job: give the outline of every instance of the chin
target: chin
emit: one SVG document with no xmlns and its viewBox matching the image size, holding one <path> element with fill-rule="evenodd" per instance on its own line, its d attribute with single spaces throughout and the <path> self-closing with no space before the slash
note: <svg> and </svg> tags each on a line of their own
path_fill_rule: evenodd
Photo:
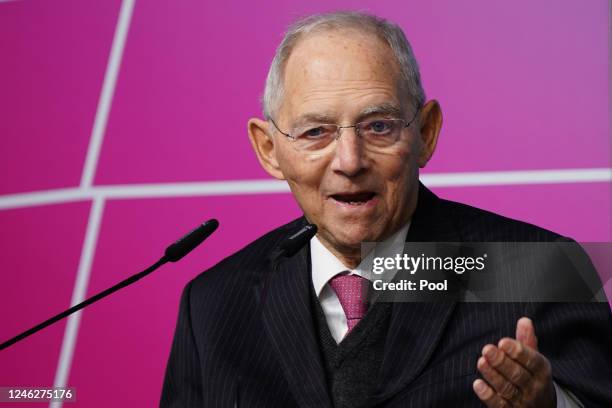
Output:
<svg viewBox="0 0 612 408">
<path fill-rule="evenodd" d="M 375 239 L 372 233 L 372 230 L 365 226 L 345 225 L 340 225 L 330 229 L 330 233 L 338 244 L 345 247 L 355 248 L 359 248 L 363 242 L 371 242 Z"/>
</svg>

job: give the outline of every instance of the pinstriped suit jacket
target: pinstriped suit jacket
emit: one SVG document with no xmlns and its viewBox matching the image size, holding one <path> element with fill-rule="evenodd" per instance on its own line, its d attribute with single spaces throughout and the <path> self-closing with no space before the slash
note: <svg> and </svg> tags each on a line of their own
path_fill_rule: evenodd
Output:
<svg viewBox="0 0 612 408">
<path fill-rule="evenodd" d="M 305 224 L 302 217 L 269 233 L 192 280 L 183 290 L 175 335 L 167 368 L 159 407 L 332 407 L 314 326 L 309 291 L 311 283 L 308 245 L 291 258 L 282 259 L 273 267 L 269 256 L 281 241 Z M 476 363 L 482 347 L 505 336 L 513 337 L 516 323 L 521 316 L 530 316 L 535 322 L 540 351 L 550 359 L 555 381 L 574 393 L 588 407 L 612 407 L 612 318 L 607 303 L 465 303 L 448 301 L 433 303 L 394 303 L 377 392 L 372 396 L 369 406 L 396 407 L 482 407 L 470 386 L 477 376 Z M 551 241 L 561 237 L 543 229 L 468 206 L 440 199 L 421 184 L 417 206 L 407 240 L 448 242 Z"/>
</svg>

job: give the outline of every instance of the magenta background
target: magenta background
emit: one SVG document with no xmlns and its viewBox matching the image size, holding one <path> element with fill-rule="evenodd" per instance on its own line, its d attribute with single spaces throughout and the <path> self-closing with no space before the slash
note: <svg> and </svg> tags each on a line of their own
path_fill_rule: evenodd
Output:
<svg viewBox="0 0 612 408">
<path fill-rule="evenodd" d="M 610 167 L 609 82 L 610 11 L 607 1 L 430 1 L 426 2 L 316 1 L 307 2 L 180 2 L 136 1 L 95 179 L 95 185 L 258 179 L 267 179 L 251 151 L 246 132 L 246 119 L 260 114 L 259 99 L 270 59 L 286 25 L 298 16 L 311 12 L 355 8 L 390 17 L 404 27 L 419 60 L 427 96 L 440 100 L 445 118 L 438 150 L 426 173 Z M 103 407 L 115 400 L 121 406 L 152 406 L 157 405 L 177 313 L 180 292 L 187 280 L 270 229 L 301 214 L 289 193 L 208 197 L 111 200 L 106 202 L 88 290 L 90 295 L 153 263 L 167 244 L 206 218 L 219 218 L 221 229 L 200 249 L 179 264 L 170 266 L 84 311 L 68 384 L 77 387 L 77 407 Z M 78 188 L 121 1 L 29 0 L 0 3 L 0 183 L 0 195 L 75 186 Z M 0 211 L 0 247 L 2 252 L 0 341 L 69 306 L 91 205 L 90 201 Z M 531 222 L 583 241 L 611 241 L 611 183 L 591 183 L 435 188 L 437 194 Z M 0 386 L 52 386 L 64 331 L 63 321 L 0 353 Z"/>
</svg>

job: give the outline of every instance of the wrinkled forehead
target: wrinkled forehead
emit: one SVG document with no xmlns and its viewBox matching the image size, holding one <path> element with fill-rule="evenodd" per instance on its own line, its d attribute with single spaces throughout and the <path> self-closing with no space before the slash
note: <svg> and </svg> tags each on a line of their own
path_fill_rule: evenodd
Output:
<svg viewBox="0 0 612 408">
<path fill-rule="evenodd" d="M 342 29 L 312 33 L 299 40 L 288 59 L 284 71 L 284 95 L 281 110 L 288 115 L 294 115 L 306 108 L 311 110 L 318 105 L 331 105 L 345 101 L 359 101 L 378 97 L 380 103 L 397 104 L 401 109 L 405 104 L 400 91 L 400 69 L 394 54 L 387 43 L 374 34 L 351 29 Z"/>
</svg>

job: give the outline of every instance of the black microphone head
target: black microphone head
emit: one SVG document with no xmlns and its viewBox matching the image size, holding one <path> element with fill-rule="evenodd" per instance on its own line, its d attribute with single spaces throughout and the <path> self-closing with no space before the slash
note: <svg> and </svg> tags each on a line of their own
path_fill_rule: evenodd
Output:
<svg viewBox="0 0 612 408">
<path fill-rule="evenodd" d="M 205 222 L 166 248 L 164 257 L 167 261 L 176 262 L 181 259 L 199 245 L 215 231 L 219 227 L 219 223 L 216 219 L 212 219 Z"/>
<path fill-rule="evenodd" d="M 317 226 L 313 224 L 308 224 L 302 228 L 294 234 L 289 237 L 282 242 L 280 246 L 279 256 L 290 257 L 296 253 L 305 245 L 312 239 L 317 232 Z"/>
</svg>

